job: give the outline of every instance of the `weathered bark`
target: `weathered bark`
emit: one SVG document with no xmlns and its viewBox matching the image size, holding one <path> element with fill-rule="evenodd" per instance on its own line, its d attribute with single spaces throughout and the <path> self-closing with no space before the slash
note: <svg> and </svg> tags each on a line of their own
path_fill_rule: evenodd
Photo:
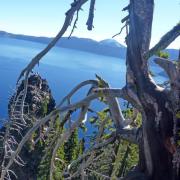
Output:
<svg viewBox="0 0 180 180">
<path fill-rule="evenodd" d="M 147 61 L 144 56 L 147 51 L 148 53 L 151 36 L 151 29 L 153 16 L 154 0 L 130 0 L 129 17 L 129 33 L 127 37 L 127 85 L 136 93 L 139 100 L 142 106 L 141 113 L 142 111 L 143 120 L 142 124 L 143 138 L 140 142 L 140 158 L 139 165 L 140 171 L 146 174 L 148 178 L 146 179 L 157 180 L 169 180 L 173 179 L 172 155 L 165 146 L 167 139 L 173 136 L 173 114 L 170 110 L 166 105 L 171 104 L 171 100 L 166 92 L 161 88 L 156 85 L 152 80 L 149 74 Z"/>
</svg>

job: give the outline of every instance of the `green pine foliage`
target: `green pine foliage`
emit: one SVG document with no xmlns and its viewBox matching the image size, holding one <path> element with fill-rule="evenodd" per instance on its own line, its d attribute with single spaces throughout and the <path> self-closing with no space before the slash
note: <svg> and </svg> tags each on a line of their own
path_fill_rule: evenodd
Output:
<svg viewBox="0 0 180 180">
<path fill-rule="evenodd" d="M 83 153 L 85 150 L 85 139 L 83 138 L 79 141 L 78 150 L 78 156 L 83 154 Z"/>
<path fill-rule="evenodd" d="M 114 176 L 117 177 L 124 177 L 130 169 L 136 165 L 137 165 L 139 157 L 138 156 L 138 146 L 134 144 L 132 144 L 124 140 L 121 140 L 119 144 L 119 148 L 117 154 L 117 160 L 116 165 L 119 166 L 115 168 Z M 138 113 L 136 118 L 135 121 L 129 126 L 135 127 L 139 127 L 141 126 L 142 118 L 140 113 Z M 125 118 L 133 118 L 133 114 L 134 112 L 132 108 L 129 108 L 122 112 L 124 113 Z"/>
<path fill-rule="evenodd" d="M 169 54 L 167 52 L 159 51 L 156 53 L 157 56 L 163 58 L 168 59 L 169 58 Z"/>
<path fill-rule="evenodd" d="M 54 178 L 53 176 L 54 180 L 58 180 L 63 179 L 63 175 L 62 173 L 64 169 L 65 165 L 65 160 L 64 162 L 65 156 L 64 147 L 62 146 L 58 149 L 57 154 L 57 159 L 55 164 L 56 168 L 54 172 Z"/>
<path fill-rule="evenodd" d="M 88 179 L 99 180 L 103 179 L 101 175 L 112 177 L 110 178 L 114 180 L 120 177 L 124 177 L 131 168 L 137 164 L 138 160 L 138 148 L 137 146 L 126 141 L 118 139 L 115 142 L 104 147 L 102 149 L 96 150 L 95 155 L 95 160 L 86 171 L 88 175 Z M 58 150 L 55 163 L 56 168 L 54 173 L 53 180 L 63 180 L 63 174 L 64 168 L 68 165 L 74 160 L 75 160 L 81 155 L 82 155 L 85 150 L 85 143 L 86 139 L 82 138 L 81 140 L 78 136 L 78 129 L 75 129 L 71 136 Z M 93 127 L 94 131 L 89 138 L 91 143 L 89 148 L 91 148 L 95 139 L 97 138 L 99 130 L 101 129 L 102 124 L 105 124 L 104 129 L 101 140 L 106 140 L 113 131 L 114 133 L 115 129 L 114 124 L 112 120 L 109 116 L 109 109 L 105 109 L 99 112 L 94 116 L 90 120 Z M 54 145 L 52 145 L 45 157 L 39 166 L 38 176 L 37 180 L 45 180 L 49 178 L 49 174 L 50 162 Z M 60 121 L 58 117 L 54 127 L 57 136 L 61 134 L 65 129 L 63 130 L 60 125 Z M 122 112 L 126 118 L 133 118 L 133 108 L 128 108 Z M 136 119 L 131 126 L 134 127 L 140 127 L 141 121 L 141 116 L 139 113 Z M 51 134 L 53 135 L 48 136 L 48 140 L 46 140 L 46 146 L 51 142 L 56 142 L 55 134 Z M 79 164 L 72 167 L 71 171 L 75 172 L 79 166 Z M 80 177 L 74 178 L 79 179 Z"/>
<path fill-rule="evenodd" d="M 46 139 L 45 143 L 44 152 L 43 150 L 44 155 L 40 163 L 38 170 L 38 180 L 45 180 L 49 179 L 50 161 L 51 163 L 52 152 L 58 137 L 63 131 L 63 129 L 60 124 L 60 122 L 59 115 L 56 119 L 55 124 L 49 124 L 49 126 L 54 126 L 53 131 L 56 131 L 52 133 L 49 133 L 49 135 Z M 55 166 L 56 166 L 54 173 L 54 177 L 53 175 L 54 180 L 64 179 L 62 174 L 64 166 L 65 166 L 64 161 L 64 145 L 60 147 L 57 152 L 57 158 L 55 162 Z"/>
<path fill-rule="evenodd" d="M 44 116 L 48 114 L 48 110 L 49 100 L 48 98 L 45 98 L 41 105 L 41 114 Z"/>
<path fill-rule="evenodd" d="M 124 177 L 130 169 L 138 163 L 138 149 L 137 145 L 133 144 L 130 143 L 124 140 L 119 140 L 118 139 L 114 143 L 104 147 L 103 149 L 96 151 L 96 157 L 99 157 L 97 161 L 93 163 L 90 168 L 93 171 L 89 171 L 89 179 L 100 180 L 104 178 L 96 173 L 97 172 L 98 172 L 102 175 L 109 176 L 113 180 L 114 180 L 120 177 Z M 104 132 L 102 138 L 103 139 L 109 138 L 109 134 L 114 131 L 115 131 L 115 129 L 113 125 L 112 119 L 108 118 L 107 118 L 109 111 L 110 110 L 106 109 L 98 113 L 98 117 L 95 116 L 90 119 L 91 124 L 97 129 L 95 130 L 90 138 L 92 141 L 96 138 L 99 128 L 100 128 L 103 121 L 106 121 Z M 132 118 L 133 116 L 133 109 L 131 108 L 128 108 L 122 112 L 126 118 Z M 131 126 L 134 127 L 140 127 L 141 123 L 141 116 L 142 115 L 138 114 L 135 120 L 132 124 Z"/>
<path fill-rule="evenodd" d="M 116 157 L 116 159 L 114 165 L 114 170 L 112 174 L 112 176 L 115 180 L 118 177 L 124 177 L 130 169 L 136 165 L 137 165 L 138 159 L 138 149 L 137 145 L 132 144 L 124 140 L 122 140 L 121 142 L 120 140 L 118 151 Z"/>
<path fill-rule="evenodd" d="M 67 142 L 65 142 L 64 146 L 64 150 L 65 156 L 64 158 L 66 163 L 68 164 L 73 160 L 75 160 L 78 156 L 79 152 L 77 151 L 79 151 L 78 144 L 78 130 L 76 129 L 71 135 Z"/>
</svg>

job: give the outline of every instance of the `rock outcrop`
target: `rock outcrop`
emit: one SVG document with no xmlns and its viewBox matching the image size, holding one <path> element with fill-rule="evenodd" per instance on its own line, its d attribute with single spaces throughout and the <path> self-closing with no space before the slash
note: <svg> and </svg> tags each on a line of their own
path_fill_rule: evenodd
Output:
<svg viewBox="0 0 180 180">
<path fill-rule="evenodd" d="M 53 97 L 52 96 L 51 91 L 46 80 L 41 78 L 40 75 L 36 74 L 32 75 L 31 75 L 28 80 L 28 86 L 27 93 L 25 101 L 25 113 L 30 116 L 37 118 L 43 117 L 46 114 L 48 114 L 54 109 L 55 105 L 55 101 Z M 24 89 L 24 82 L 22 82 L 18 88 L 16 93 L 14 94 L 9 103 L 9 114 L 11 114 L 11 110 L 12 102 L 14 98 L 15 95 L 17 97 L 15 97 L 16 99 L 19 95 Z"/>
<path fill-rule="evenodd" d="M 29 77 L 28 82 L 28 86 L 27 93 L 25 101 L 24 112 L 27 117 L 29 118 L 28 125 L 24 130 L 24 134 L 32 125 L 32 122 L 36 120 L 37 119 L 41 118 L 50 113 L 55 107 L 55 101 L 51 93 L 51 91 L 46 80 L 41 78 L 39 74 L 34 74 Z M 42 132 L 44 127 L 41 127 L 33 136 L 32 138 L 23 148 L 20 154 L 20 156 L 26 164 L 24 167 L 22 167 L 14 163 L 11 169 L 15 172 L 18 177 L 18 180 L 36 180 L 37 178 L 38 167 L 40 163 L 43 156 L 43 152 L 45 145 L 43 141 L 39 142 L 36 145 L 34 141 L 35 137 L 39 137 Z M 13 108 L 15 108 L 15 112 L 19 110 L 19 106 L 15 107 L 14 107 L 13 100 L 18 98 L 20 94 L 24 89 L 24 82 L 22 82 L 17 89 L 17 92 L 14 94 L 9 103 L 9 115 L 11 119 L 12 112 L 11 112 Z M 14 135 L 16 138 L 20 138 L 18 134 L 14 131 Z"/>
</svg>

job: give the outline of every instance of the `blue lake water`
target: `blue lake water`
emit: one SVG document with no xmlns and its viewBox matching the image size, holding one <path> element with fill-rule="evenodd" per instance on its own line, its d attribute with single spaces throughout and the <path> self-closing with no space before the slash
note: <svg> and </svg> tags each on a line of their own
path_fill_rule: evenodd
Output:
<svg viewBox="0 0 180 180">
<path fill-rule="evenodd" d="M 51 50 L 49 54 L 47 55 L 41 60 L 40 65 L 35 68 L 35 71 L 40 73 L 42 77 L 47 79 L 50 87 L 57 103 L 59 102 L 61 98 L 67 94 L 74 86 L 84 80 L 90 79 L 94 79 L 96 74 L 100 75 L 104 79 L 109 82 L 112 87 L 118 88 L 122 87 L 125 83 L 125 75 L 126 69 L 125 64 L 125 60 L 118 58 L 104 56 L 75 50 L 68 49 L 56 47 Z M 20 72 L 35 55 L 46 46 L 43 44 L 26 41 L 7 38 L 0 38 L 0 118 L 7 116 L 7 108 L 8 98 L 13 94 L 13 90 L 18 76 Z M 155 78 L 161 81 L 164 80 L 163 76 Z M 155 71 L 159 71 L 159 68 L 153 67 Z"/>
</svg>

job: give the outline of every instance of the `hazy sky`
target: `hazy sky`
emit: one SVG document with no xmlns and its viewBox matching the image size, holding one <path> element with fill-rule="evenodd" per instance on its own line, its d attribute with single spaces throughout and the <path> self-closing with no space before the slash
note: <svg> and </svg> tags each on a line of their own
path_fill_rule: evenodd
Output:
<svg viewBox="0 0 180 180">
<path fill-rule="evenodd" d="M 61 27 L 64 21 L 65 13 L 70 6 L 69 5 L 73 0 L 0 0 L 0 30 L 4 30 L 9 32 L 23 34 L 39 36 L 55 36 Z M 118 32 L 123 25 L 121 23 L 121 19 L 126 16 L 126 13 L 121 11 L 123 7 L 127 5 L 129 1 L 127 0 L 96 0 L 96 7 L 94 24 L 95 28 L 91 31 L 87 31 L 86 24 L 88 13 L 89 3 L 83 6 L 83 11 L 80 12 L 79 16 L 78 27 L 73 35 L 73 36 L 84 37 L 93 39 L 97 40 L 108 39 Z M 152 45 L 160 39 L 163 34 L 164 34 L 180 21 L 180 0 L 155 0 L 155 9 L 153 25 L 152 38 Z M 180 38 L 179 38 L 168 47 L 172 48 L 180 48 Z M 122 43 L 124 42 L 124 32 L 123 34 L 115 38 Z M 68 36 L 71 29 L 71 26 L 68 31 L 64 36 Z"/>
</svg>

